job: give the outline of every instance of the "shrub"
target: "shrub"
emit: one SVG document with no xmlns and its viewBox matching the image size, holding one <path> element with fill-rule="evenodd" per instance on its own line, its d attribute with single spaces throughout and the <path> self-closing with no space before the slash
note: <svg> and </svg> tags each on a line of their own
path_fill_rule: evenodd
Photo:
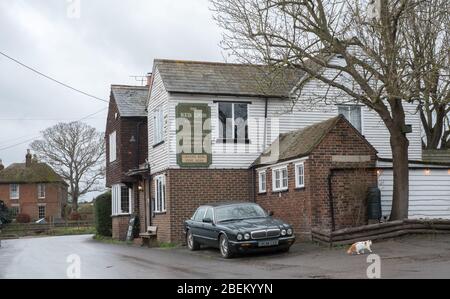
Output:
<svg viewBox="0 0 450 299">
<path fill-rule="evenodd" d="M 111 237 L 112 235 L 112 222 L 111 213 L 112 209 L 111 204 L 112 199 L 111 198 L 111 193 L 107 192 L 99 196 L 95 199 L 95 224 L 97 232 L 100 236 Z"/>
<path fill-rule="evenodd" d="M 22 214 L 18 214 L 16 218 L 16 222 L 22 224 L 30 223 L 31 221 L 31 217 L 27 214 L 26 214 L 20 213 Z"/>
<path fill-rule="evenodd" d="M 0 222 L 3 224 L 7 224 L 11 222 L 10 212 L 9 211 L 6 205 L 3 201 L 0 201 Z"/>
</svg>

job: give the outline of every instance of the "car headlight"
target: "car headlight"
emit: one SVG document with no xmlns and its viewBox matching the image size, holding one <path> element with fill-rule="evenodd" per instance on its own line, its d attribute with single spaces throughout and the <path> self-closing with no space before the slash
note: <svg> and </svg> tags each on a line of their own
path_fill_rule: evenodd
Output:
<svg viewBox="0 0 450 299">
<path fill-rule="evenodd" d="M 287 232 L 284 228 L 281 232 L 282 237 L 283 236 L 286 236 Z"/>
<path fill-rule="evenodd" d="M 250 240 L 250 234 L 248 233 L 247 232 L 244 236 L 245 240 Z"/>
<path fill-rule="evenodd" d="M 288 235 L 292 235 L 293 234 L 293 230 L 292 229 L 288 229 L 287 232 Z"/>
<path fill-rule="evenodd" d="M 237 240 L 240 241 L 244 240 L 243 239 L 243 235 L 242 234 L 238 234 L 237 236 Z"/>
</svg>

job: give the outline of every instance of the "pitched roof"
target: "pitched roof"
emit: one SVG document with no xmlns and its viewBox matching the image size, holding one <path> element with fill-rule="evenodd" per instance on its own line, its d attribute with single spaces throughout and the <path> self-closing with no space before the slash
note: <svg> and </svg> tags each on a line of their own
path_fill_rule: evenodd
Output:
<svg viewBox="0 0 450 299">
<path fill-rule="evenodd" d="M 147 117 L 146 106 L 149 90 L 148 86 L 134 86 L 116 85 L 112 85 L 111 89 L 119 111 L 121 117 Z"/>
<path fill-rule="evenodd" d="M 232 64 L 226 63 L 204 62 L 169 60 L 155 60 L 155 67 L 160 73 L 164 86 L 168 92 L 217 95 L 228 95 L 243 96 L 284 98 L 289 97 L 290 93 L 305 73 L 297 69 L 291 68 L 281 68 L 277 69 L 261 65 Z"/>
<path fill-rule="evenodd" d="M 0 172 L 0 183 L 55 183 L 59 182 L 64 183 L 66 182 L 46 163 L 42 163 L 32 162 L 28 168 L 25 163 L 19 163 L 13 164 L 1 171 Z"/>
<path fill-rule="evenodd" d="M 253 163 L 252 167 L 272 164 L 308 156 L 322 141 L 331 130 L 341 121 L 343 121 L 353 128 L 356 134 L 358 134 L 376 153 L 376 151 L 360 133 L 346 120 L 344 116 L 340 115 L 330 119 L 307 127 L 303 129 L 291 132 L 285 134 L 281 134 L 277 140 Z M 277 143 L 279 145 L 277 151 Z"/>
</svg>

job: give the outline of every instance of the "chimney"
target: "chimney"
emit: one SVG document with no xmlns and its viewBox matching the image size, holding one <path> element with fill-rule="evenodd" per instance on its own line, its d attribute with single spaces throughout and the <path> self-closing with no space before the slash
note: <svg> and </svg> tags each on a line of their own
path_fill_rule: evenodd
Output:
<svg viewBox="0 0 450 299">
<path fill-rule="evenodd" d="M 5 168 L 1 159 L 0 160 L 0 171 L 1 171 Z"/>
<path fill-rule="evenodd" d="M 152 82 L 152 73 L 147 73 L 147 77 L 146 75 L 147 79 L 147 85 L 145 86 L 150 86 Z"/>
<path fill-rule="evenodd" d="M 26 159 L 26 167 L 30 167 L 32 163 L 32 157 L 30 149 L 27 150 Z"/>
</svg>

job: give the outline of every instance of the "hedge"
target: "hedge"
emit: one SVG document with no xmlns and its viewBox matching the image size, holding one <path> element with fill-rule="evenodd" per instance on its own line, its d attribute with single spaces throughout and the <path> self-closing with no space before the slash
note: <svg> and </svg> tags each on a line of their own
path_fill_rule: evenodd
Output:
<svg viewBox="0 0 450 299">
<path fill-rule="evenodd" d="M 95 200 L 95 223 L 97 234 L 107 237 L 112 237 L 112 221 L 111 214 L 112 208 L 111 203 L 112 201 L 110 192 L 107 192 L 98 196 Z"/>
</svg>

